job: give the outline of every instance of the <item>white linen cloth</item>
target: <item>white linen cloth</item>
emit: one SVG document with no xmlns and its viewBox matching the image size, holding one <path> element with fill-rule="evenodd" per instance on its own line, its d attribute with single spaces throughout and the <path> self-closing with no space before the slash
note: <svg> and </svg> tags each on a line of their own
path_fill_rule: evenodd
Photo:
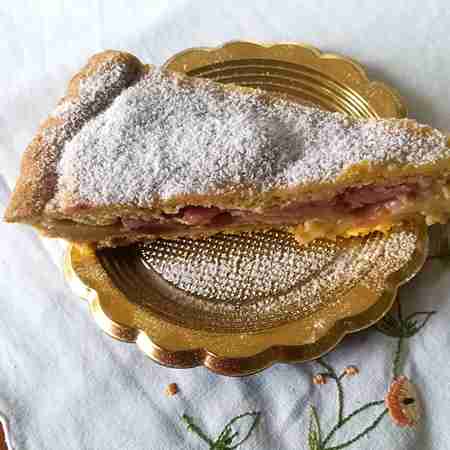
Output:
<svg viewBox="0 0 450 450">
<path fill-rule="evenodd" d="M 91 318 L 87 308 L 67 287 L 62 274 L 62 248 L 57 241 L 44 240 L 29 228 L 1 223 L 0 232 L 0 412 L 7 418 L 10 444 L 16 450 L 150 449 L 154 450 L 207 448 L 194 435 L 188 434 L 179 418 L 184 412 L 195 417 L 208 433 L 216 436 L 231 417 L 247 410 L 262 410 L 262 422 L 243 448 L 265 450 L 307 448 L 308 404 L 314 403 L 329 430 L 332 423 L 335 395 L 333 384 L 317 387 L 310 382 L 313 374 L 321 370 L 316 364 L 277 365 L 257 375 L 240 380 L 217 376 L 202 368 L 187 370 L 166 369 L 153 363 L 132 345 L 117 342 L 101 332 Z M 448 97 L 450 74 L 450 9 L 446 0 L 313 1 L 175 0 L 168 1 L 44 0 L 4 0 L 0 5 L 0 212 L 2 214 L 19 171 L 20 156 L 36 129 L 62 95 L 69 77 L 94 53 L 108 48 L 128 50 L 146 62 L 161 63 L 180 50 L 195 46 L 213 46 L 234 39 L 262 41 L 297 41 L 309 43 L 327 51 L 348 55 L 367 66 L 372 77 L 383 80 L 398 88 L 407 100 L 411 116 L 440 128 L 450 128 L 450 104 Z M 449 304 L 450 268 L 444 262 L 430 261 L 420 275 L 402 291 L 409 310 L 438 309 L 423 332 L 408 340 L 408 360 L 403 371 L 417 383 L 425 408 L 424 417 L 415 431 L 398 429 L 387 417 L 374 431 L 352 447 L 363 449 L 427 449 L 444 450 L 450 448 L 450 353 Z M 362 373 L 345 382 L 349 409 L 384 397 L 389 381 L 395 341 L 372 330 L 347 338 L 327 359 L 339 370 L 354 363 Z M 343 432 L 341 442 L 369 423 L 365 416 Z M 169 382 L 176 382 L 182 392 L 168 399 L 162 391 Z"/>
</svg>

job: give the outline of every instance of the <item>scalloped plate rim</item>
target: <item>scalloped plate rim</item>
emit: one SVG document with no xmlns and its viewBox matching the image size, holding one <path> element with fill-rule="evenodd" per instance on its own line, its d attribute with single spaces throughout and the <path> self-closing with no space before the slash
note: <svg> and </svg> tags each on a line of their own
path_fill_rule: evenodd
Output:
<svg viewBox="0 0 450 450">
<path fill-rule="evenodd" d="M 390 275 L 379 300 L 373 305 L 359 314 L 337 320 L 324 336 L 313 343 L 300 345 L 278 345 L 270 346 L 250 356 L 240 357 L 223 357 L 209 350 L 207 346 L 183 350 L 169 350 L 154 341 L 144 330 L 127 325 L 113 319 L 102 309 L 99 293 L 79 278 L 72 265 L 71 256 L 75 246 L 71 245 L 66 254 L 65 269 L 66 277 L 71 284 L 78 281 L 89 288 L 84 299 L 88 301 L 91 312 L 98 326 L 106 333 L 114 338 L 130 343 L 134 343 L 149 357 L 154 361 L 166 367 L 183 368 L 191 368 L 203 366 L 218 374 L 233 376 L 245 376 L 259 372 L 277 363 L 299 363 L 316 359 L 334 349 L 342 340 L 345 336 L 368 328 L 380 320 L 391 308 L 399 288 L 418 273 L 426 259 L 428 245 L 428 236 L 423 223 L 418 230 L 419 238 L 417 242 L 424 244 L 423 251 L 417 246 L 415 252 L 418 257 L 412 257 L 407 266 Z M 286 352 L 291 353 L 298 353 L 312 345 L 322 347 L 311 357 L 282 355 Z M 387 304 L 382 313 L 369 321 L 363 319 L 371 309 L 380 305 L 382 298 Z M 227 369 L 227 365 L 233 367 L 237 365 L 241 368 L 235 371 Z M 157 355 L 165 353 L 165 361 Z M 113 332 L 114 328 L 121 329 L 121 333 Z M 396 282 L 391 279 L 400 276 L 400 280 Z M 353 323 L 364 320 L 364 325 Z M 190 355 L 189 362 L 186 362 L 186 355 Z M 252 366 L 243 370 L 248 364 Z M 251 365 L 257 359 L 257 364 Z M 325 343 L 331 341 L 330 345 Z M 96 264 L 100 265 L 97 259 Z"/>
<path fill-rule="evenodd" d="M 203 366 L 216 373 L 231 376 L 244 376 L 259 372 L 277 363 L 292 363 L 308 361 L 318 358 L 336 347 L 346 335 L 368 328 L 382 318 L 390 309 L 395 299 L 398 288 L 415 276 L 422 266 L 426 258 L 428 238 L 425 225 L 422 224 L 421 233 L 422 241 L 417 241 L 425 246 L 420 253 L 417 246 L 415 252 L 419 252 L 418 257 L 410 260 L 407 265 L 391 275 L 387 280 L 382 294 L 377 302 L 364 311 L 354 316 L 341 318 L 320 338 L 316 342 L 300 345 L 280 345 L 270 346 L 250 356 L 238 357 L 223 357 L 211 351 L 205 346 L 192 349 L 170 351 L 157 343 L 144 330 L 127 325 L 113 319 L 101 308 L 100 294 L 80 280 L 71 263 L 71 256 L 74 246 L 70 246 L 66 253 L 65 274 L 70 284 L 81 282 L 86 289 L 85 293 L 77 292 L 88 301 L 91 312 L 96 322 L 104 332 L 117 339 L 135 344 L 154 361 L 168 367 L 190 368 Z M 237 45 L 248 45 L 267 49 L 286 46 L 296 47 L 303 51 L 309 51 L 311 55 L 323 60 L 341 61 L 351 65 L 365 83 L 365 87 L 378 86 L 385 93 L 389 94 L 395 104 L 399 117 L 406 115 L 407 109 L 399 93 L 389 85 L 377 80 L 370 80 L 366 71 L 362 65 L 353 59 L 334 53 L 323 52 L 314 46 L 297 42 L 263 42 L 234 40 L 215 47 L 195 47 L 186 49 L 174 55 L 165 62 L 162 67 L 167 67 L 176 59 L 192 53 L 215 52 Z M 369 310 L 381 303 L 382 297 L 387 305 L 377 317 L 362 324 L 358 323 Z M 309 346 L 316 346 L 316 351 L 311 356 L 297 355 Z M 395 282 L 394 278 L 403 272 L 403 277 Z M 164 353 L 164 360 L 160 355 Z"/>
<path fill-rule="evenodd" d="M 203 52 L 210 53 L 218 52 L 228 47 L 232 47 L 236 45 L 249 45 L 266 49 L 285 46 L 296 47 L 299 49 L 310 51 L 313 56 L 320 59 L 327 60 L 342 61 L 352 66 L 358 73 L 365 82 L 367 87 L 377 86 L 392 97 L 398 109 L 400 117 L 406 117 L 408 113 L 408 109 L 402 98 L 398 90 L 380 80 L 371 80 L 368 75 L 364 66 L 354 59 L 337 53 L 325 52 L 314 46 L 306 43 L 285 41 L 275 42 L 264 42 L 237 40 L 232 40 L 214 47 L 204 46 L 188 48 L 177 53 L 165 61 L 161 68 L 166 68 L 178 58 L 183 57 L 190 54 Z"/>
</svg>

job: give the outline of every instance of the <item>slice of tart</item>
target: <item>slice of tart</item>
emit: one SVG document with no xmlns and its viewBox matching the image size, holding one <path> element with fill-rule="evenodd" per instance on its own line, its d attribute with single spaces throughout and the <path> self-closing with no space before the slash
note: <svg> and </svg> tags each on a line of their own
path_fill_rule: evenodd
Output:
<svg viewBox="0 0 450 450">
<path fill-rule="evenodd" d="M 300 242 L 366 233 L 376 230 L 386 231 L 401 221 L 422 219 L 430 223 L 447 222 L 450 212 L 450 149 L 447 137 L 441 132 L 408 119 L 358 119 L 298 104 L 288 98 L 234 85 L 225 85 L 144 65 L 135 57 L 127 53 L 108 51 L 94 56 L 69 84 L 68 92 L 42 126 L 24 154 L 21 173 L 5 216 L 6 221 L 32 224 L 47 235 L 77 241 L 97 242 L 101 245 L 117 245 L 154 238 L 200 237 L 216 233 L 275 228 L 290 230 Z"/>
</svg>

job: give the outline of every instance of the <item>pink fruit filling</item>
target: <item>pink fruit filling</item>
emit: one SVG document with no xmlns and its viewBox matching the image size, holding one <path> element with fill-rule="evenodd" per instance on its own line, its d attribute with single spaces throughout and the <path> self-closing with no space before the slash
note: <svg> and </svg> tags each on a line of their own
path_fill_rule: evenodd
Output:
<svg viewBox="0 0 450 450">
<path fill-rule="evenodd" d="M 400 209 L 403 201 L 409 199 L 414 199 L 419 193 L 423 196 L 431 185 L 429 180 L 422 179 L 415 181 L 393 185 L 371 185 L 347 188 L 332 199 L 320 201 L 296 202 L 291 202 L 285 205 L 265 209 L 261 211 L 240 209 L 221 209 L 216 207 L 188 206 L 181 209 L 177 214 L 165 214 L 153 219 L 122 218 L 123 227 L 128 230 L 132 230 L 144 233 L 157 234 L 188 229 L 192 227 L 205 229 L 218 228 L 224 228 L 232 226 L 260 224 L 265 225 L 296 225 L 312 219 L 330 220 L 344 216 L 351 217 L 357 224 L 372 223 L 382 212 L 393 214 Z"/>
</svg>

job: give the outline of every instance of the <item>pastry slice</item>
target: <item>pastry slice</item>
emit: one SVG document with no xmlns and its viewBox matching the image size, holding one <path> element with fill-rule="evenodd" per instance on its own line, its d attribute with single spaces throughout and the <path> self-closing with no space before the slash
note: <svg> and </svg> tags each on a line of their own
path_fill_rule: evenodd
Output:
<svg viewBox="0 0 450 450">
<path fill-rule="evenodd" d="M 219 233 L 274 228 L 290 230 L 301 243 L 316 238 L 332 238 L 387 230 L 401 221 L 424 219 L 428 223 L 447 222 L 450 211 L 450 149 L 447 137 L 439 131 L 407 119 L 357 119 L 301 105 L 287 98 L 247 88 L 221 84 L 144 65 L 132 55 L 108 50 L 91 58 L 88 63 L 70 82 L 67 94 L 40 129 L 24 154 L 21 173 L 5 216 L 7 221 L 31 224 L 47 235 L 102 245 L 120 245 L 153 238 L 199 237 Z"/>
</svg>

